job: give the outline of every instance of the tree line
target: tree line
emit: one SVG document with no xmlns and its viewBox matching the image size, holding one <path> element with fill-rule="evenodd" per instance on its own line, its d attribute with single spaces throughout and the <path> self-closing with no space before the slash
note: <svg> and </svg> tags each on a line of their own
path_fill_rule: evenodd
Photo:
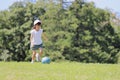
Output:
<svg viewBox="0 0 120 80">
<path fill-rule="evenodd" d="M 10 6 L 8 10 L 0 11 L 0 60 L 3 61 L 27 61 L 31 60 L 30 39 L 29 41 L 30 35 L 30 29 L 31 31 L 33 25 L 33 21 L 36 19 L 40 19 L 42 22 L 42 27 L 48 38 L 48 41 L 44 41 L 44 55 L 42 56 L 48 56 L 50 57 L 52 61 L 65 60 L 81 62 L 90 63 L 117 63 L 119 62 L 120 42 L 120 38 L 118 33 L 116 33 L 110 20 L 111 18 L 111 13 L 107 10 L 100 9 L 95 7 L 93 2 L 86 2 L 83 0 L 74 0 L 70 6 L 66 8 L 63 8 L 61 1 L 62 0 L 53 1 L 55 0 L 39 0 L 35 3 L 25 2 L 16 2 Z"/>
</svg>

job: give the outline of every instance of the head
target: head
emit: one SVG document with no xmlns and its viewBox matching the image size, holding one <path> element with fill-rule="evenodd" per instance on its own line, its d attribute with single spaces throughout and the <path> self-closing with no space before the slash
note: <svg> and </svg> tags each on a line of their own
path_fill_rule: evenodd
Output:
<svg viewBox="0 0 120 80">
<path fill-rule="evenodd" d="M 41 25 L 41 21 L 40 20 L 36 20 L 35 19 L 33 28 L 37 30 L 39 30 Z"/>
</svg>

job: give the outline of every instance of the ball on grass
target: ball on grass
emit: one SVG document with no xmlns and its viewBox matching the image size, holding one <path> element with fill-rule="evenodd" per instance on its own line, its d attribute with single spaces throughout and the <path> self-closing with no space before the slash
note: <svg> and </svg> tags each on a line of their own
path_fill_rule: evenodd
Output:
<svg viewBox="0 0 120 80">
<path fill-rule="evenodd" d="M 49 64 L 51 62 L 49 57 L 43 57 L 41 61 L 43 64 Z"/>
</svg>

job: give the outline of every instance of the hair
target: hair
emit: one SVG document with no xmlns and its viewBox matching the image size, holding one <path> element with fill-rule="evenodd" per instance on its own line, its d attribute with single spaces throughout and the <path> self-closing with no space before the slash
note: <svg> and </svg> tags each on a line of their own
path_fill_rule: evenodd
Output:
<svg viewBox="0 0 120 80">
<path fill-rule="evenodd" d="M 33 29 L 37 28 L 36 27 L 35 24 L 32 28 Z"/>
<path fill-rule="evenodd" d="M 41 22 L 39 22 L 35 25 L 41 25 Z"/>
</svg>

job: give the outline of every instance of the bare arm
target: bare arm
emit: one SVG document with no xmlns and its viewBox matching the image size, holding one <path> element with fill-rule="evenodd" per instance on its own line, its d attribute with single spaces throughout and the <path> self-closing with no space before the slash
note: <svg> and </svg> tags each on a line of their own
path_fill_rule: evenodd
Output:
<svg viewBox="0 0 120 80">
<path fill-rule="evenodd" d="M 30 43 L 32 41 L 32 37 L 33 37 L 31 33 L 30 38 Z"/>
<path fill-rule="evenodd" d="M 32 41 L 33 35 L 31 33 L 30 38 L 31 48 L 33 45 Z"/>
<path fill-rule="evenodd" d="M 48 38 L 47 38 L 45 33 L 42 33 L 42 37 L 47 41 L 48 41 Z"/>
</svg>

